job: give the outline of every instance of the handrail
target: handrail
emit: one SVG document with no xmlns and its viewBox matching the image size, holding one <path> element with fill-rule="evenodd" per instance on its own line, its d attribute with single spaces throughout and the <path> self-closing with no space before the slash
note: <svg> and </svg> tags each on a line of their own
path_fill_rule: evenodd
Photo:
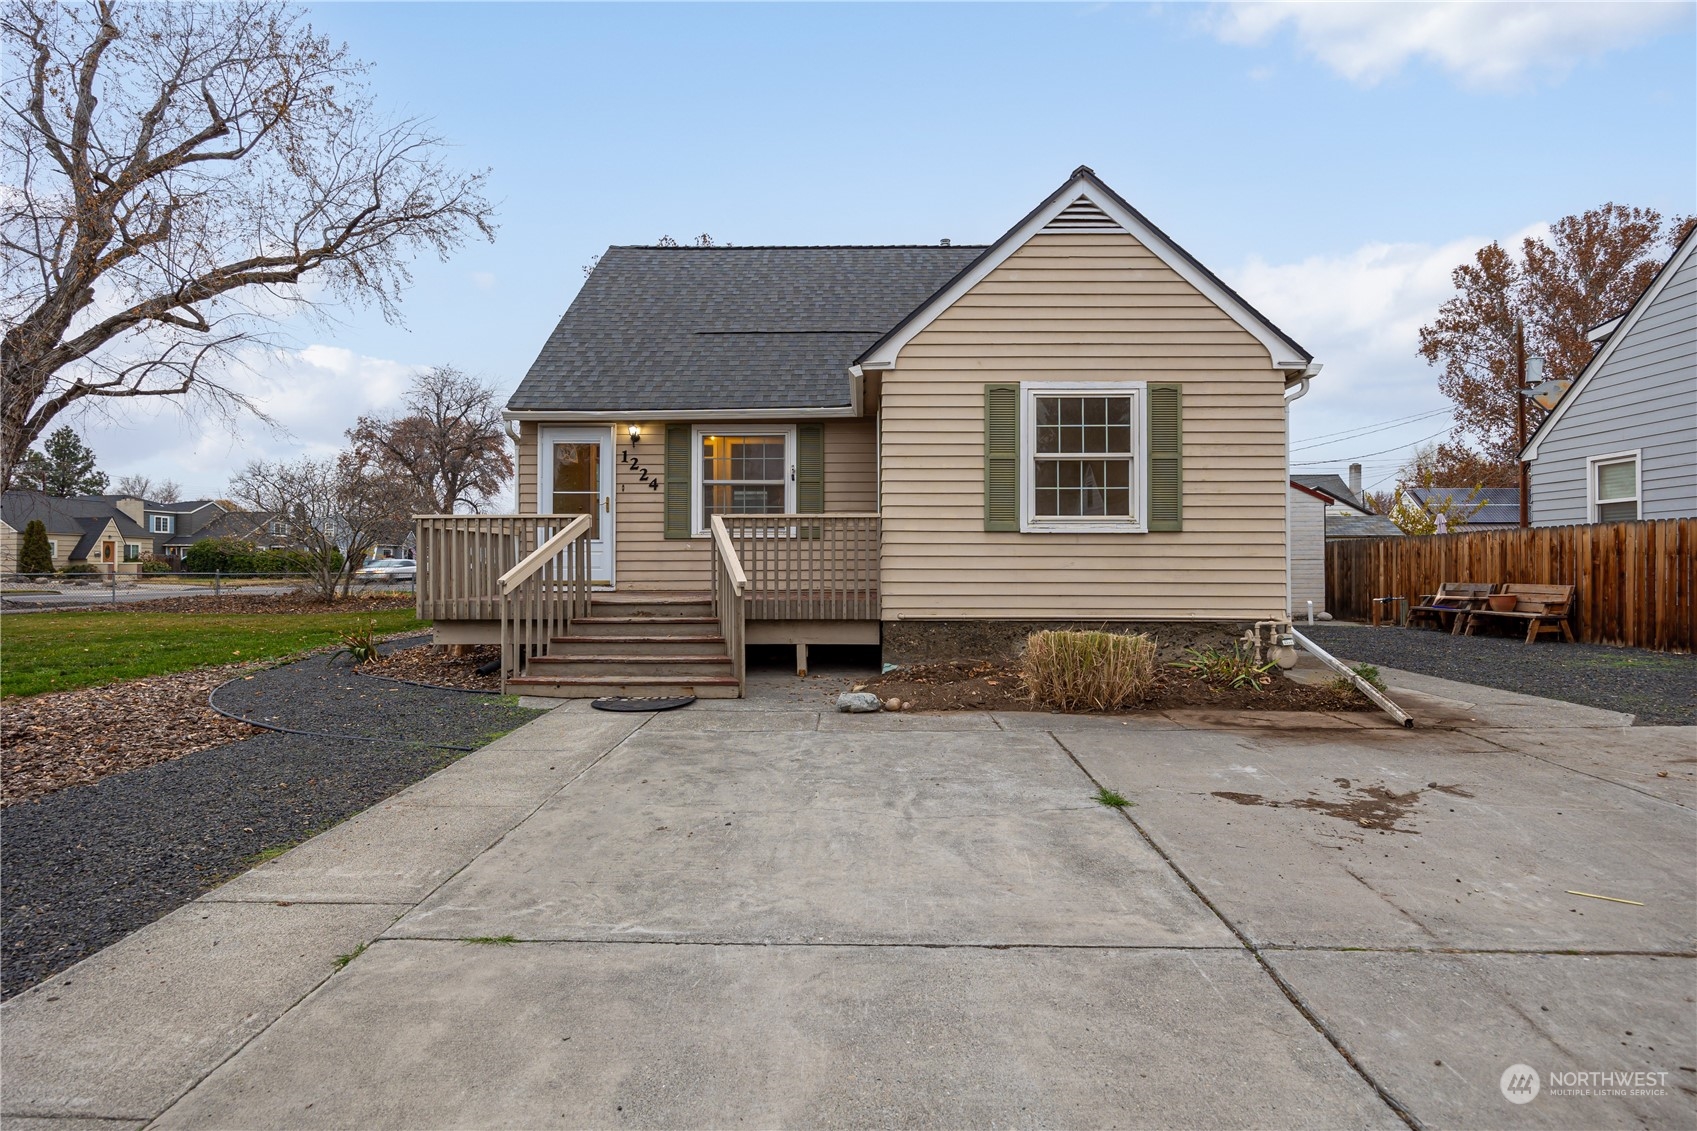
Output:
<svg viewBox="0 0 1697 1131">
<path fill-rule="evenodd" d="M 720 515 L 712 515 L 710 519 L 710 530 L 717 552 L 730 574 L 730 579 L 736 593 L 740 596 L 746 591 L 748 580 L 723 519 Z"/>
<path fill-rule="evenodd" d="M 591 523 L 591 516 L 580 514 L 499 578 L 497 584 L 502 593 L 536 573 L 549 560 L 578 537 Z"/>
<path fill-rule="evenodd" d="M 748 587 L 748 579 L 722 516 L 714 515 L 710 519 L 710 529 L 714 550 L 710 557 L 711 566 L 713 610 L 720 623 L 720 627 L 738 684 L 739 698 L 746 688 L 746 656 L 745 635 L 747 610 L 745 593 Z"/>
</svg>

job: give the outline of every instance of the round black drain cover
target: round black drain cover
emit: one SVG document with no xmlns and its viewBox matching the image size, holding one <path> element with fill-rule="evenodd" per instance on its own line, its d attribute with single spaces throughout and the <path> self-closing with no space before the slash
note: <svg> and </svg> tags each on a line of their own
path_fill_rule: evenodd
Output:
<svg viewBox="0 0 1697 1131">
<path fill-rule="evenodd" d="M 644 712 L 670 710 L 686 706 L 696 701 L 696 697 L 692 695 L 672 697 L 604 697 L 593 700 L 590 705 L 598 710 L 621 712 Z"/>
</svg>

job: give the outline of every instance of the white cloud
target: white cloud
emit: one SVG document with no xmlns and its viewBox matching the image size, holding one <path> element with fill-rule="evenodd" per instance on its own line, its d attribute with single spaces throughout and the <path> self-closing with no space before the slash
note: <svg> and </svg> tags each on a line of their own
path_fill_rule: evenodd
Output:
<svg viewBox="0 0 1697 1131">
<path fill-rule="evenodd" d="M 186 496 L 222 496 L 232 475 L 250 461 L 329 456 L 344 447 L 344 432 L 359 415 L 398 409 L 411 375 L 423 367 L 361 355 L 340 347 L 316 344 L 300 349 L 250 349 L 228 375 L 226 384 L 250 398 L 280 426 L 274 430 L 247 413 L 228 421 L 178 398 L 141 399 L 119 402 L 108 415 L 97 407 L 68 420 L 97 453 L 100 468 L 113 478 L 135 473 L 181 482 Z"/>
<path fill-rule="evenodd" d="M 1453 292 L 1450 274 L 1493 237 L 1463 237 L 1440 245 L 1372 243 L 1335 256 L 1316 256 L 1285 264 L 1270 264 L 1255 257 L 1225 274 L 1227 281 L 1251 303 L 1315 354 L 1325 367 L 1308 394 L 1292 408 L 1292 444 L 1299 447 L 1310 439 L 1448 408 L 1451 404 L 1437 389 L 1438 371 L 1417 355 L 1419 328 Z M 1367 485 L 1395 470 L 1418 440 L 1449 429 L 1449 418 L 1442 413 L 1294 452 L 1293 464 L 1326 464 L 1297 470 L 1344 470 L 1353 459 L 1365 463 Z M 1499 237 L 1506 246 L 1517 246 L 1523 237 L 1544 232 L 1541 225 Z"/>
<path fill-rule="evenodd" d="M 1631 45 L 1691 19 L 1691 5 L 1675 3 L 1230 3 L 1212 11 L 1204 22 L 1219 39 L 1236 44 L 1259 44 L 1287 29 L 1303 49 L 1352 82 L 1368 87 L 1393 75 L 1414 58 L 1434 63 L 1473 87 L 1511 87 L 1539 78 L 1558 78 L 1583 59 Z"/>
</svg>

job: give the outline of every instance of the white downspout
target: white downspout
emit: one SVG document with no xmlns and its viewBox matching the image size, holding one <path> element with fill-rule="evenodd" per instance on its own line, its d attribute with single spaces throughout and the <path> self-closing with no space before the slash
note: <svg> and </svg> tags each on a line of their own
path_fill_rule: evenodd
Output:
<svg viewBox="0 0 1697 1131">
<path fill-rule="evenodd" d="M 1295 393 L 1284 396 L 1286 442 L 1284 464 L 1283 490 L 1285 495 L 1284 536 L 1286 555 L 1286 607 L 1285 614 L 1288 621 L 1293 616 L 1292 603 L 1292 557 L 1290 511 L 1290 465 L 1291 439 L 1289 406 L 1307 394 L 1313 377 L 1322 369 L 1321 363 L 1311 362 L 1300 375 Z"/>
</svg>

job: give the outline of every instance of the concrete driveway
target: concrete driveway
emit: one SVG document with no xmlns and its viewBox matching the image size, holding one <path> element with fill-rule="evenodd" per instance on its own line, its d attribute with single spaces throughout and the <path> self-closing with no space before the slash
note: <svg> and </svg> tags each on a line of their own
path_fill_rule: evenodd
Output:
<svg viewBox="0 0 1697 1131">
<path fill-rule="evenodd" d="M 1369 716 L 1164 716 L 1127 721 L 1043 715 L 842 716 L 823 709 L 819 681 L 773 683 L 747 701 L 703 703 L 672 714 L 614 716 L 570 704 L 127 939 L 3 1007 L 6 1125 L 213 1127 L 468 1126 L 1690 1126 L 1697 1118 L 1697 739 L 1690 728 L 1634 728 L 1612 713 L 1392 673 L 1400 697 L 1438 725 L 1403 733 Z M 1543 1094 L 1511 1104 L 1499 1084 L 1516 1063 L 1539 1074 Z M 1651 1073 L 1582 1084 L 1600 1095 L 1558 1095 L 1566 1072 Z M 1134 801 L 1122 814 L 1091 800 L 1101 785 Z"/>
</svg>

